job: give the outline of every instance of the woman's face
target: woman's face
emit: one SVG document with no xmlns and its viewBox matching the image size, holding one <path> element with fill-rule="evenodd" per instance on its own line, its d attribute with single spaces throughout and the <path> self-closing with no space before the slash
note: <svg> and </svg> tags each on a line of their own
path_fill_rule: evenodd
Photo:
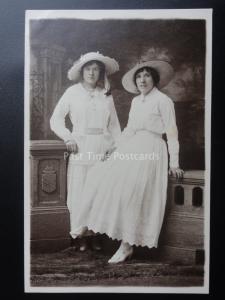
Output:
<svg viewBox="0 0 225 300">
<path fill-rule="evenodd" d="M 145 95 L 149 93 L 153 88 L 154 87 L 154 83 L 151 74 L 146 70 L 140 71 L 142 72 L 137 73 L 135 80 L 136 80 L 136 84 L 138 89 L 141 93 L 141 94 Z"/>
<path fill-rule="evenodd" d="M 86 66 L 84 66 L 83 71 L 83 78 L 84 82 L 92 87 L 95 87 L 99 79 L 100 73 L 100 67 L 95 63 L 93 63 Z"/>
</svg>

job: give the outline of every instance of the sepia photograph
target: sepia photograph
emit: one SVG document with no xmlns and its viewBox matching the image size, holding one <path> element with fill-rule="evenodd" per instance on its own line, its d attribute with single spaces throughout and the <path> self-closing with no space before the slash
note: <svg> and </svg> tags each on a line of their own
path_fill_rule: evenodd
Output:
<svg viewBox="0 0 225 300">
<path fill-rule="evenodd" d="M 211 126 L 212 9 L 170 9 L 154 10 L 146 9 L 132 10 L 26 10 L 25 43 L 25 111 L 24 176 L 25 292 L 82 293 L 209 293 L 210 168 Z"/>
</svg>

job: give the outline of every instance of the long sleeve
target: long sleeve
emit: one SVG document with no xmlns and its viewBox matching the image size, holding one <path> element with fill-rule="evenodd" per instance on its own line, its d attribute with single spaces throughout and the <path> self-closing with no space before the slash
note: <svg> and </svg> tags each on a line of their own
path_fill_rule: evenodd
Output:
<svg viewBox="0 0 225 300">
<path fill-rule="evenodd" d="M 160 102 L 160 111 L 165 129 L 165 132 L 167 136 L 168 149 L 170 158 L 170 166 L 171 168 L 175 168 L 179 167 L 179 147 L 178 136 L 178 132 L 176 124 L 176 119 L 174 105 L 171 99 L 167 97 Z"/>
<path fill-rule="evenodd" d="M 54 131 L 57 136 L 63 140 L 64 140 L 64 142 L 71 139 L 71 132 L 66 128 L 65 123 L 65 118 L 66 116 L 69 112 L 69 91 L 67 90 L 62 96 L 59 101 L 54 110 L 52 116 L 50 120 L 50 126 L 52 130 L 53 131 Z"/>
</svg>

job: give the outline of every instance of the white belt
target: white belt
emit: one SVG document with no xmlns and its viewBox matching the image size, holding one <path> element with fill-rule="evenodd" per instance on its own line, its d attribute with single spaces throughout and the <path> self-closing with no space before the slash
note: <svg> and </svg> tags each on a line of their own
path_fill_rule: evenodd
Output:
<svg viewBox="0 0 225 300">
<path fill-rule="evenodd" d="M 149 133 L 157 137 L 162 138 L 162 134 L 155 132 L 152 131 L 147 129 L 138 129 L 137 128 L 136 133 L 141 132 L 146 133 L 144 132 Z"/>
<path fill-rule="evenodd" d="M 102 135 L 104 132 L 102 128 L 85 128 L 84 133 L 88 135 Z"/>
</svg>

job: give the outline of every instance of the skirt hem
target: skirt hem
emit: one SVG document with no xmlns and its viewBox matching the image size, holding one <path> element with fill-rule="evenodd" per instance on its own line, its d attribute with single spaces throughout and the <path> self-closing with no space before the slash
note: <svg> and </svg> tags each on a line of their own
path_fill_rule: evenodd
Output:
<svg viewBox="0 0 225 300">
<path fill-rule="evenodd" d="M 122 240 L 123 242 L 128 243 L 132 246 L 136 246 L 139 247 L 139 246 L 143 247 L 147 246 L 149 248 L 156 248 L 158 247 L 158 243 L 156 242 L 151 243 L 143 242 L 136 242 L 132 241 L 132 242 L 128 239 L 123 237 L 119 237 L 112 234 L 107 233 L 106 230 L 101 230 L 93 228 L 95 227 L 85 225 L 76 230 L 70 232 L 71 237 L 74 239 L 79 238 L 85 236 L 85 233 L 88 231 L 92 231 L 96 234 L 106 234 L 110 239 L 120 241 Z"/>
</svg>

